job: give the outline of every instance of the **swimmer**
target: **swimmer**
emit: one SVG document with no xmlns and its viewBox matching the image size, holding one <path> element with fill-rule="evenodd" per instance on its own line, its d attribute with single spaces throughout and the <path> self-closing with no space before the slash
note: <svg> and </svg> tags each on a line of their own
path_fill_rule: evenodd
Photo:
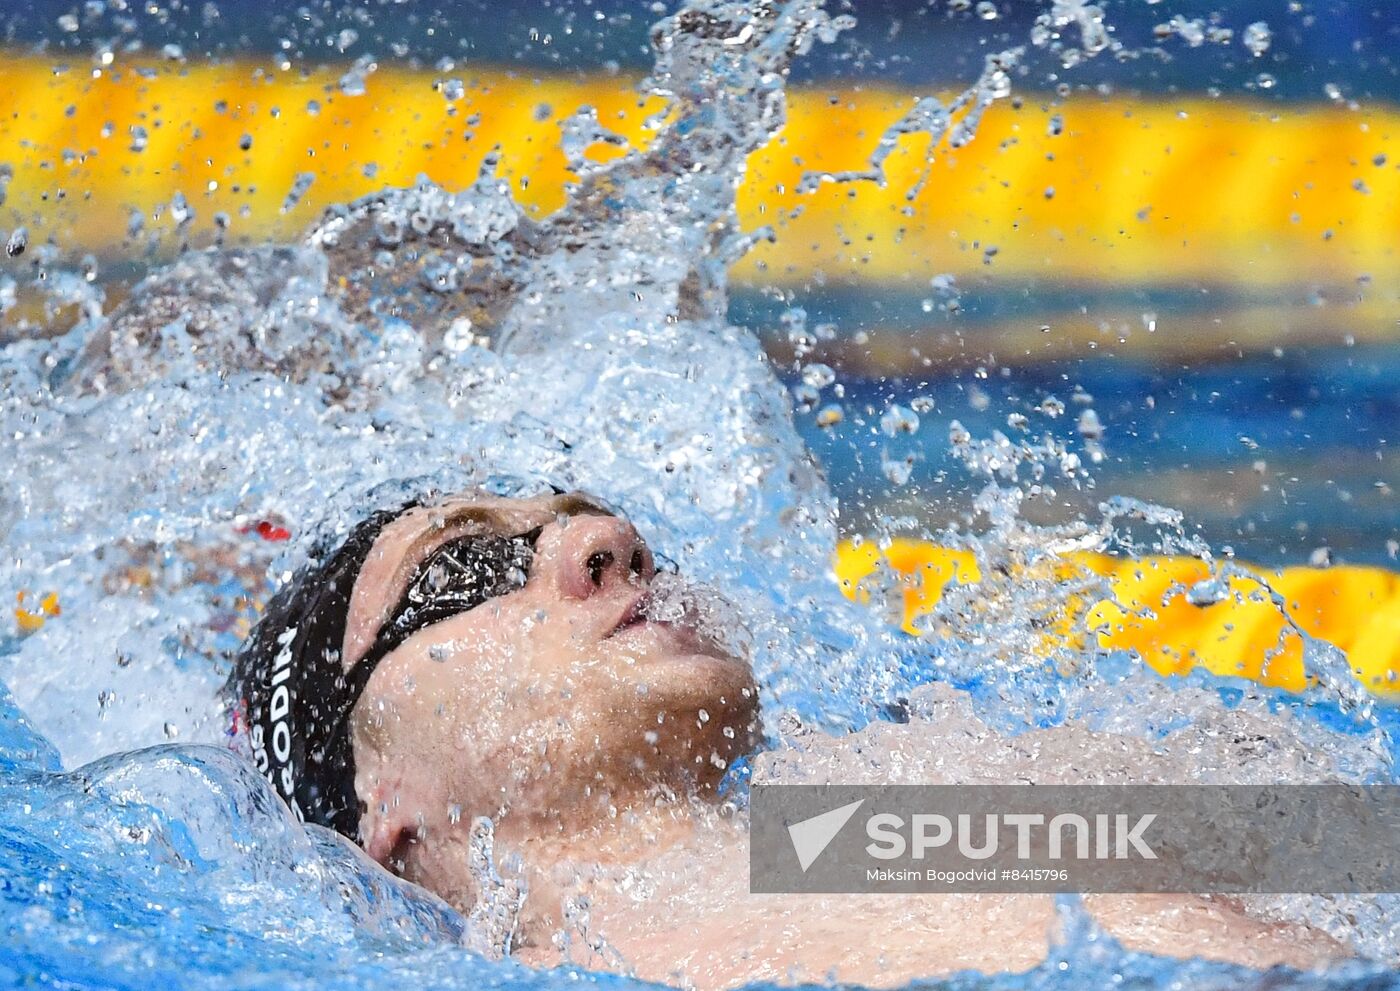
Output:
<svg viewBox="0 0 1400 991">
<path fill-rule="evenodd" d="M 970 968 L 991 972 L 1032 968 L 1046 957 L 1055 920 L 1049 895 L 779 896 L 749 894 L 744 831 L 718 810 L 725 770 L 760 743 L 758 690 L 748 662 L 705 625 L 696 608 L 656 610 L 664 588 L 652 552 L 630 522 L 577 493 L 510 499 L 470 493 L 373 514 L 279 590 L 238 658 L 229 686 L 252 758 L 283 799 L 305 820 L 334 828 L 362 846 L 372 859 L 469 913 L 486 896 L 473 823 L 491 819 L 495 856 L 528 892 L 508 928 L 511 955 L 537 967 L 568 961 L 686 986 L 720 989 L 759 980 L 787 983 L 834 979 L 887 987 Z M 1130 948 L 1184 957 L 1197 955 L 1255 966 L 1312 966 L 1344 954 L 1336 943 L 1306 926 L 1259 922 L 1224 902 L 1184 896 L 1101 896 L 1086 900 L 1098 921 Z"/>
</svg>

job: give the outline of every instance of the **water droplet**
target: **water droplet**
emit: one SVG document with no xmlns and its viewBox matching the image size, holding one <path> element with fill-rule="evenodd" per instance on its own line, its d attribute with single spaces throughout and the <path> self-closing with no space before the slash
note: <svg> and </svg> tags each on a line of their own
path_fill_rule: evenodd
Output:
<svg viewBox="0 0 1400 991">
<path fill-rule="evenodd" d="M 1228 594 L 1228 583 L 1225 578 L 1218 576 L 1200 580 L 1192 585 L 1187 591 L 1185 597 L 1188 603 L 1200 607 L 1204 607 L 1216 604 L 1224 600 Z"/>
<path fill-rule="evenodd" d="M 815 409 L 821 398 L 819 390 L 805 383 L 799 383 L 793 387 L 792 392 L 795 407 L 798 412 L 805 413 Z"/>
<path fill-rule="evenodd" d="M 913 434 L 918 431 L 920 424 L 919 416 L 910 409 L 897 404 L 892 404 L 881 417 L 880 426 L 882 431 L 886 436 L 893 437 L 902 434 Z"/>
<path fill-rule="evenodd" d="M 1254 57 L 1262 57 L 1270 48 L 1272 41 L 1272 33 L 1267 23 L 1262 21 L 1249 24 L 1245 29 L 1241 41 Z"/>
<path fill-rule="evenodd" d="M 457 291 L 460 286 L 458 271 L 455 265 L 447 261 L 443 261 L 424 267 L 420 277 L 424 285 L 433 292 L 449 293 Z"/>
<path fill-rule="evenodd" d="M 438 81 L 436 85 L 443 96 L 449 103 L 454 103 L 465 96 L 465 87 L 463 81 L 457 78 L 452 78 Z"/>
<path fill-rule="evenodd" d="M 886 479 L 894 486 L 903 486 L 908 482 L 911 476 L 916 459 L 913 454 L 907 454 L 902 457 L 892 457 L 888 451 L 882 451 L 881 458 L 882 471 Z"/>
<path fill-rule="evenodd" d="M 28 233 L 26 227 L 19 227 L 12 232 L 6 242 L 5 247 L 6 254 L 12 258 L 22 255 L 28 246 Z"/>
<path fill-rule="evenodd" d="M 444 335 L 443 342 L 445 349 L 452 353 L 460 353 L 475 345 L 476 341 L 473 322 L 469 318 L 464 317 L 454 320 Z"/>
<path fill-rule="evenodd" d="M 1154 29 L 1154 35 L 1161 39 L 1169 38 L 1173 35 L 1179 36 L 1188 46 L 1193 48 L 1201 46 L 1206 40 L 1205 22 L 1199 18 L 1191 19 L 1178 15 L 1171 18 L 1169 23 L 1157 25 Z"/>
<path fill-rule="evenodd" d="M 364 95 L 367 90 L 367 77 L 378 69 L 378 65 L 371 56 L 365 55 L 357 59 L 346 73 L 339 78 L 338 87 L 343 95 L 351 97 Z"/>
<path fill-rule="evenodd" d="M 190 207 L 186 198 L 182 192 L 176 191 L 172 197 L 169 207 L 171 219 L 175 222 L 177 228 L 184 227 L 192 221 L 196 212 Z"/>
<path fill-rule="evenodd" d="M 831 385 L 835 380 L 836 376 L 834 370 L 824 363 L 811 363 L 804 367 L 802 374 L 803 383 L 815 389 L 823 389 Z"/>
<path fill-rule="evenodd" d="M 298 173 L 280 208 L 280 212 L 284 214 L 294 209 L 311 186 L 315 179 L 315 174 L 310 172 Z"/>
</svg>

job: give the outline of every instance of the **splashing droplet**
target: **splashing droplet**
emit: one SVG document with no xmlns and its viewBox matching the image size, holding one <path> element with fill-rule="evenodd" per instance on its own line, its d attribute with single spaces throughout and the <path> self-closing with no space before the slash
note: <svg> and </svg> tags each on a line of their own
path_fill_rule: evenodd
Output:
<svg viewBox="0 0 1400 991">
<path fill-rule="evenodd" d="M 1252 23 L 1245 28 L 1242 39 L 1244 45 L 1254 57 L 1261 57 L 1268 52 L 1272 43 L 1272 33 L 1267 23 L 1261 21 Z"/>
<path fill-rule="evenodd" d="M 828 365 L 821 363 L 811 363 L 804 367 L 802 374 L 803 382 L 810 387 L 818 390 L 826 388 L 835 382 L 836 376 L 834 370 Z"/>
<path fill-rule="evenodd" d="M 462 80 L 456 78 L 437 81 L 436 86 L 448 103 L 454 103 L 462 99 L 465 94 L 465 86 Z"/>
<path fill-rule="evenodd" d="M 26 227 L 19 227 L 12 232 L 6 242 L 5 246 L 6 254 L 12 258 L 22 255 L 28 246 L 28 233 Z"/>
<path fill-rule="evenodd" d="M 917 432 L 920 426 L 920 418 L 912 410 L 897 404 L 892 404 L 883 415 L 880 422 L 881 430 L 886 436 L 893 437 L 903 434 L 911 435 Z"/>
<path fill-rule="evenodd" d="M 284 214 L 294 209 L 311 186 L 315 179 L 315 174 L 310 172 L 298 173 L 280 208 L 280 212 Z"/>
</svg>

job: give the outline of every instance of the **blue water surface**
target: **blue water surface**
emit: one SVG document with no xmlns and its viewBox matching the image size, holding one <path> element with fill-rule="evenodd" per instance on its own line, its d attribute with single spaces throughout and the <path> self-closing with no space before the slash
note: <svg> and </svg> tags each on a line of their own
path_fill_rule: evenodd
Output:
<svg viewBox="0 0 1400 991">
<path fill-rule="evenodd" d="M 473 952 L 468 922 L 435 898 L 382 872 L 340 836 L 298 824 L 250 765 L 230 752 L 211 747 L 165 746 L 107 758 L 71 773 L 61 772 L 56 751 L 31 727 L 0 685 L 0 944 L 0 981 L 4 986 L 101 989 L 366 988 L 414 987 L 532 989 L 587 985 L 621 989 L 639 986 L 626 978 L 567 968 L 541 973 Z M 1400 988 L 1400 976 L 1360 963 L 1315 976 L 1279 969 L 1264 974 L 1202 961 L 1175 961 L 1126 952 L 1084 920 L 1068 897 L 1060 903 L 1066 936 L 1043 965 L 1023 974 L 963 975 L 919 987 L 1027 989 L 1140 988 Z"/>
</svg>

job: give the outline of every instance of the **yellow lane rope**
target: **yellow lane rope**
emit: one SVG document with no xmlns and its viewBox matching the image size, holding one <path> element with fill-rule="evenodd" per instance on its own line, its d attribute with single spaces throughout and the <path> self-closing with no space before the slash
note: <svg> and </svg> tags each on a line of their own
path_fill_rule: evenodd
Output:
<svg viewBox="0 0 1400 991">
<path fill-rule="evenodd" d="M 1191 98 L 1129 101 L 1077 98 L 1055 107 L 1033 98 L 994 106 L 971 146 L 941 153 L 920 195 L 905 200 L 924 164 L 923 145 L 911 137 L 889 161 L 887 186 L 825 186 L 806 196 L 796 190 L 807 171 L 858 169 L 885 126 L 909 106 L 913 94 L 877 88 L 813 88 L 792 93 L 789 125 L 778 140 L 755 155 L 738 200 L 745 225 L 775 224 L 781 236 L 739 266 L 741 279 L 791 284 L 819 277 L 924 287 L 930 274 L 947 272 L 1122 284 L 1343 285 L 1383 307 L 1382 321 L 1392 329 L 1400 310 L 1395 286 L 1400 280 L 1400 108 L 1256 105 Z M 505 170 L 529 208 L 543 213 L 560 205 L 566 175 L 557 121 L 583 103 L 597 107 L 600 120 L 635 142 L 646 140 L 642 122 L 656 103 L 639 104 L 627 79 L 529 78 L 497 68 L 459 70 L 466 91 L 450 101 L 434 74 L 386 67 L 368 77 L 364 95 L 346 96 L 337 86 L 341 68 L 299 75 L 244 64 L 103 68 L 16 56 L 0 60 L 0 90 L 11 97 L 0 119 L 0 161 L 14 170 L 0 222 L 71 248 L 121 253 L 132 211 L 170 223 L 170 201 L 178 190 L 195 212 L 188 234 L 207 239 L 218 213 L 228 214 L 234 237 L 291 236 L 323 206 L 426 175 L 452 188 L 470 183 L 487 151 L 500 146 Z M 315 179 L 299 201 L 286 201 L 303 173 Z"/>
<path fill-rule="evenodd" d="M 1283 616 L 1256 582 L 1231 579 L 1229 595 L 1215 605 L 1197 606 L 1187 601 L 1184 591 L 1210 574 L 1203 562 L 1180 558 L 1119 559 L 1102 555 L 1077 554 L 1065 560 L 1064 569 L 1106 577 L 1113 593 L 1107 600 L 1079 604 L 1079 615 L 1062 617 L 1060 635 L 1069 635 L 1077 618 L 1102 648 L 1134 651 L 1159 674 L 1182 674 L 1200 666 L 1216 674 L 1241 676 L 1296 692 L 1305 688 L 1301 638 L 1287 628 Z M 1305 632 L 1343 649 L 1357 678 L 1377 695 L 1400 695 L 1400 575 L 1381 568 L 1351 567 L 1318 568 L 1290 567 L 1277 570 L 1252 569 L 1283 597 L 1288 614 Z M 836 575 L 846 596 L 862 601 L 870 596 L 864 584 L 884 563 L 899 577 L 904 629 L 915 634 L 917 620 L 933 611 L 949 582 L 976 583 L 982 581 L 973 554 L 910 539 L 897 539 L 883 551 L 870 542 L 842 542 L 833 561 Z"/>
</svg>

